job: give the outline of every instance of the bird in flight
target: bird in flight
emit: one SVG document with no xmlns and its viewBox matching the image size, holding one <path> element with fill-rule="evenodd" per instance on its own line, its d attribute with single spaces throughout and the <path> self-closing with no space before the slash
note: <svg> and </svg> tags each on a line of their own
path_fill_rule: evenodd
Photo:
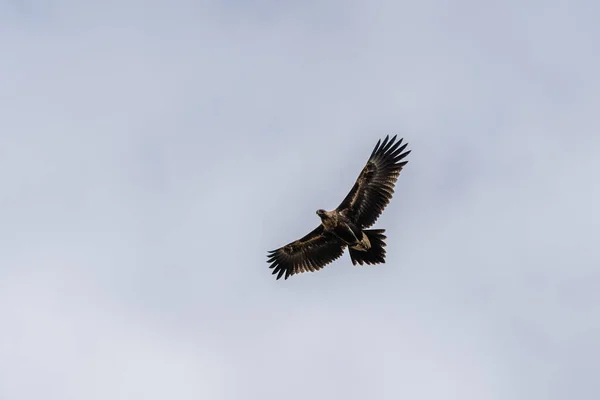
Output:
<svg viewBox="0 0 600 400">
<path fill-rule="evenodd" d="M 394 192 L 394 187 L 401 171 L 408 161 L 402 161 L 411 151 L 404 151 L 408 144 L 401 145 L 403 140 L 396 141 L 397 134 L 390 139 L 388 134 L 383 141 L 379 140 L 350 191 L 337 208 L 331 211 L 320 209 L 315 212 L 321 219 L 320 225 L 303 237 L 275 250 L 268 251 L 267 262 L 278 280 L 283 276 L 284 280 L 293 275 L 310 271 L 315 272 L 339 258 L 347 247 L 353 265 L 371 265 L 385 263 L 385 229 L 367 229 L 374 224 L 390 201 Z"/>
</svg>

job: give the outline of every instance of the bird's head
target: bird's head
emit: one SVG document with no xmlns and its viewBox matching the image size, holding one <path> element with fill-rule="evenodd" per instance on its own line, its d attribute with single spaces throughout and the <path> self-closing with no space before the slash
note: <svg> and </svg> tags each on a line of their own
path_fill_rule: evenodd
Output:
<svg viewBox="0 0 600 400">
<path fill-rule="evenodd" d="M 322 219 L 327 217 L 327 212 L 323 209 L 318 209 L 316 212 L 317 215 Z"/>
</svg>

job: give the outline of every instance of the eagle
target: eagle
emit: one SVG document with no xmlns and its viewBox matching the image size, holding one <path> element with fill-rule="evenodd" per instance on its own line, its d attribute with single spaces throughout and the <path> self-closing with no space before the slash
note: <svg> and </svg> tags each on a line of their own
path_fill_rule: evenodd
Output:
<svg viewBox="0 0 600 400">
<path fill-rule="evenodd" d="M 405 151 L 407 144 L 402 145 L 403 137 L 396 142 L 397 134 L 390 139 L 388 134 L 382 142 L 380 138 L 350 191 L 336 209 L 329 211 L 319 208 L 316 212 L 322 222 L 316 228 L 303 237 L 275 250 L 267 251 L 267 261 L 273 275 L 277 274 L 277 280 L 283 277 L 287 280 L 290 276 L 301 273 L 317 271 L 341 257 L 347 247 L 353 265 L 372 265 L 385 263 L 385 229 L 367 229 L 374 224 L 390 201 L 394 192 L 394 187 L 401 171 L 408 161 L 402 161 L 411 151 Z"/>
</svg>

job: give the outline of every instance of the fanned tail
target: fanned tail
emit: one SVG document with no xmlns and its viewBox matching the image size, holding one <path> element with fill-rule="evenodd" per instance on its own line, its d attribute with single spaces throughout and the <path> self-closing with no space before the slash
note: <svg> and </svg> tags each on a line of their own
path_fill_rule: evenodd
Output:
<svg viewBox="0 0 600 400">
<path fill-rule="evenodd" d="M 385 263 L 385 257 L 386 253 L 385 248 L 386 244 L 384 240 L 388 237 L 383 234 L 386 230 L 382 229 L 363 230 L 372 245 L 367 251 L 361 251 L 350 247 L 348 248 L 352 263 L 354 265 L 358 264 L 363 265 L 365 264 L 370 265 Z"/>
</svg>

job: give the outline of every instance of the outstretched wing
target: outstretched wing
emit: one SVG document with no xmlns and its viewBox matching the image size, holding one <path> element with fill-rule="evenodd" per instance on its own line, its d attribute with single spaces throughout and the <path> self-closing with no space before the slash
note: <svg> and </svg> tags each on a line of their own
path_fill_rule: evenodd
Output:
<svg viewBox="0 0 600 400">
<path fill-rule="evenodd" d="M 401 162 L 411 151 L 402 152 L 408 144 L 401 145 L 403 138 L 396 142 L 396 135 L 389 141 L 389 135 L 382 141 L 378 141 L 368 161 L 362 170 L 353 187 L 341 204 L 337 207 L 337 211 L 343 213 L 362 228 L 367 228 L 374 224 L 384 209 L 389 204 L 394 192 L 394 186 L 403 167 L 408 161 Z"/>
<path fill-rule="evenodd" d="M 313 272 L 321 269 L 326 265 L 340 257 L 343 253 L 344 249 L 344 245 L 335 236 L 324 231 L 323 226 L 320 225 L 305 236 L 278 249 L 269 251 L 267 256 L 268 258 L 267 262 L 271 264 L 269 268 L 273 269 L 272 274 L 278 274 L 276 279 L 280 279 L 285 273 L 285 279 L 292 275 L 309 271 Z"/>
</svg>

